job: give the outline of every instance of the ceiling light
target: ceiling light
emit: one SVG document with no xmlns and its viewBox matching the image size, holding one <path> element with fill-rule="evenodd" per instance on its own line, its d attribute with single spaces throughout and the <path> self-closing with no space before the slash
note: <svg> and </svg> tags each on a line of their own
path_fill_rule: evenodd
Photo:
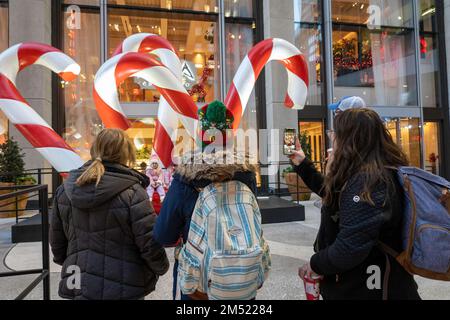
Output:
<svg viewBox="0 0 450 320">
<path fill-rule="evenodd" d="M 436 10 L 435 8 L 429 8 L 429 9 L 425 11 L 422 13 L 422 17 L 425 17 L 426 15 L 433 14 L 437 11 Z"/>
</svg>

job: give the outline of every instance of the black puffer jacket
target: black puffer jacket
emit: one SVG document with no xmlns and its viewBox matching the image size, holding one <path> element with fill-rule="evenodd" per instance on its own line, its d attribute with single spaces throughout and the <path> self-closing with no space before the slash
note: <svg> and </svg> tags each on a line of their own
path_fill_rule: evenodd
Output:
<svg viewBox="0 0 450 320">
<path fill-rule="evenodd" d="M 140 299 L 154 291 L 158 276 L 165 274 L 169 267 L 168 259 L 163 248 L 154 240 L 152 235 L 155 218 L 154 212 L 145 190 L 149 183 L 148 178 L 136 171 L 117 164 L 105 164 L 106 171 L 97 188 L 94 183 L 80 187 L 75 182 L 89 163 L 83 167 L 70 173 L 68 180 L 57 190 L 53 208 L 50 239 L 55 263 L 62 265 L 62 279 L 59 286 L 59 295 L 64 298 L 71 299 L 115 300 Z M 68 283 L 74 283 L 66 271 L 69 266 L 77 266 L 81 272 L 81 288 L 72 289 Z"/>
<path fill-rule="evenodd" d="M 322 206 L 321 223 L 315 246 L 316 254 L 310 259 L 311 268 L 317 273 L 326 277 L 321 283 L 321 294 L 325 300 L 377 300 L 386 299 L 395 300 L 420 299 L 414 279 L 396 260 L 382 251 L 377 244 L 381 242 L 396 250 L 401 251 L 401 235 L 403 204 L 403 191 L 400 184 L 396 183 L 395 187 L 381 184 L 372 192 L 371 196 L 375 206 L 362 200 L 361 195 L 365 178 L 361 175 L 356 175 L 349 180 L 339 196 L 339 202 L 331 206 Z M 317 171 L 312 162 L 306 159 L 300 166 L 294 168 L 312 191 L 322 196 L 324 179 L 321 173 Z M 379 279 L 369 277 L 374 273 L 373 267 L 380 269 Z M 393 181 L 396 182 L 395 173 L 391 172 Z M 369 289 L 368 282 L 376 288 Z"/>
</svg>

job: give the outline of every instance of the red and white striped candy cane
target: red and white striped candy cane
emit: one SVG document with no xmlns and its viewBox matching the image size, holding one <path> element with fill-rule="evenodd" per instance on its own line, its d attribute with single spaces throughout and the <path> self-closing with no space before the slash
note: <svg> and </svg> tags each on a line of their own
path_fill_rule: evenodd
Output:
<svg viewBox="0 0 450 320">
<path fill-rule="evenodd" d="M 302 109 L 306 102 L 308 91 L 308 67 L 304 57 L 300 51 L 292 44 L 285 40 L 275 38 L 264 40 L 253 47 L 241 64 L 234 78 L 226 99 L 225 104 L 234 116 L 234 129 L 238 128 L 252 92 L 256 81 L 266 64 L 272 61 L 277 61 L 284 65 L 288 74 L 288 86 L 287 95 L 285 101 L 286 106 L 293 109 Z"/>
<path fill-rule="evenodd" d="M 115 55 L 130 52 L 151 53 L 157 56 L 163 65 L 169 68 L 181 82 L 181 64 L 172 46 L 167 40 L 155 35 L 149 34 L 136 34 L 126 39 L 118 48 L 115 52 Z M 127 118 L 122 109 L 118 100 L 114 99 L 116 101 L 111 101 L 105 105 L 98 105 L 99 114 L 106 127 L 118 127 L 126 130 L 130 125 Z M 193 110 L 186 106 L 170 106 L 176 112 L 187 131 L 193 136 L 195 135 L 195 127 L 198 118 L 197 113 L 197 109 Z M 94 96 L 98 95 L 97 86 L 94 87 Z"/>
<path fill-rule="evenodd" d="M 15 81 L 18 73 L 27 67 L 34 64 L 46 67 L 59 75 L 66 81 L 73 80 L 80 73 L 80 68 L 78 64 L 69 57 L 57 49 L 45 44 L 35 43 L 22 43 L 13 46 L 0 54 L 0 108 L 6 116 L 31 144 L 58 172 L 63 173 L 80 167 L 83 163 L 82 159 L 72 149 L 25 100 L 19 92 L 16 87 Z"/>
<path fill-rule="evenodd" d="M 123 53 L 112 58 L 103 64 L 97 73 L 94 82 L 94 98 L 98 110 L 103 113 L 106 118 L 109 116 L 114 117 L 119 114 L 122 119 L 124 115 L 121 109 L 117 89 L 118 85 L 126 79 L 130 77 L 136 77 L 141 78 L 153 84 L 173 109 L 178 113 L 186 114 L 187 110 L 190 118 L 194 119 L 198 118 L 196 110 L 196 105 L 185 89 L 183 85 L 172 72 L 159 61 L 150 55 L 139 53 Z M 165 166 L 171 164 L 171 154 L 158 155 Z M 116 118 L 112 123 L 109 119 L 105 125 L 112 126 L 122 123 Z M 111 108 L 117 111 L 115 114 L 110 112 Z M 130 126 L 126 125 L 122 129 L 126 129 Z M 195 128 L 191 129 L 195 132 Z"/>
<path fill-rule="evenodd" d="M 124 40 L 118 47 L 112 56 L 122 53 L 131 52 L 150 53 L 158 57 L 162 63 L 177 77 L 180 82 L 182 81 L 182 69 L 181 62 L 175 50 L 170 42 L 161 36 L 149 33 L 141 33 L 132 35 Z M 198 120 L 187 117 L 182 114 L 178 114 L 169 104 L 164 97 L 160 98 L 158 113 L 158 120 L 156 123 L 154 143 L 153 145 L 154 151 L 161 159 L 166 159 L 171 155 L 178 136 L 178 123 L 179 119 L 183 123 L 189 123 L 188 128 L 196 128 L 198 124 Z M 167 167 L 172 162 L 163 164 Z"/>
</svg>

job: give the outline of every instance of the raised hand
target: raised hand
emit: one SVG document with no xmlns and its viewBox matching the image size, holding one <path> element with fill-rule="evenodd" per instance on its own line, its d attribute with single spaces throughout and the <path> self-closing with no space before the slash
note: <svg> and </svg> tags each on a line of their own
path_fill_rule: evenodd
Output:
<svg viewBox="0 0 450 320">
<path fill-rule="evenodd" d="M 299 166 L 306 158 L 306 156 L 301 146 L 300 142 L 298 138 L 296 138 L 296 144 L 295 142 L 296 147 L 295 150 L 289 157 L 293 163 L 294 165 Z"/>
</svg>

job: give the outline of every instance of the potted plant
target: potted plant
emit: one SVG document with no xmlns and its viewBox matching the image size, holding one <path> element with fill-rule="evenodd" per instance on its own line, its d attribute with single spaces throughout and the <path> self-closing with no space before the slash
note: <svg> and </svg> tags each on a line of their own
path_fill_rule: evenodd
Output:
<svg viewBox="0 0 450 320">
<path fill-rule="evenodd" d="M 293 166 L 289 166 L 289 167 L 283 170 L 283 176 L 287 185 L 293 201 L 310 201 L 312 192 L 294 170 Z M 312 151 L 310 142 L 309 141 L 309 136 L 304 132 L 299 134 L 299 140 L 306 157 L 310 159 Z"/>
<path fill-rule="evenodd" d="M 5 187 L 11 187 L 17 185 L 31 185 L 36 184 L 36 180 L 31 176 L 25 175 L 24 168 L 25 164 L 23 159 L 24 155 L 17 142 L 12 139 L 14 138 L 9 138 L 6 142 L 0 145 L 0 186 Z M 0 202 L 0 218 L 4 218 L 15 217 L 17 209 L 19 216 L 23 215 L 28 201 L 28 195 L 24 195 L 17 197 L 17 201 L 14 199 L 7 199 Z M 15 190 L 11 189 L 0 190 L 0 194 L 6 194 Z"/>
</svg>

